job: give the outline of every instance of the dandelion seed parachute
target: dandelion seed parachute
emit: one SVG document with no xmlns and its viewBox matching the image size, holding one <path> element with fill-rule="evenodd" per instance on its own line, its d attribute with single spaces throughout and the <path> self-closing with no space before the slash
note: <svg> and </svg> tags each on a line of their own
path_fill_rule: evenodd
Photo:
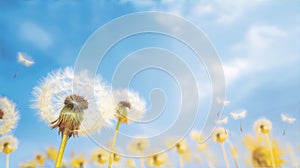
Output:
<svg viewBox="0 0 300 168">
<path fill-rule="evenodd" d="M 6 97 L 0 97 L 0 134 L 4 134 L 9 132 L 16 127 L 16 125 L 19 119 L 18 111 L 14 102 L 10 100 Z"/>
<path fill-rule="evenodd" d="M 18 52 L 18 54 L 17 61 L 23 65 L 27 67 L 28 67 L 34 64 L 35 63 L 33 59 L 31 58 L 30 57 L 30 56 L 25 53 L 21 52 Z"/>
</svg>

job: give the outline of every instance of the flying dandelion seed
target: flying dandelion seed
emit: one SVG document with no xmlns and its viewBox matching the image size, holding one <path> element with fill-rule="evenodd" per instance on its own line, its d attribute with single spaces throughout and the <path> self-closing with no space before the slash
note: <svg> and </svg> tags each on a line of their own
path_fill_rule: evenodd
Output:
<svg viewBox="0 0 300 168">
<path fill-rule="evenodd" d="M 9 132 L 16 127 L 16 125 L 19 119 L 18 111 L 14 102 L 10 100 L 6 97 L 0 97 L 0 134 L 4 134 Z"/>
<path fill-rule="evenodd" d="M 0 138 L 0 151 L 6 155 L 6 168 L 9 168 L 9 156 L 12 152 L 16 150 L 18 146 L 18 142 L 16 138 L 10 135 L 6 135 L 1 137 Z"/>
<path fill-rule="evenodd" d="M 68 67 L 66 68 L 51 72 L 44 78 L 39 86 L 33 89 L 34 100 L 33 101 L 33 108 L 37 108 L 42 119 L 44 119 L 49 124 L 52 129 L 57 128 L 59 133 L 61 133 L 62 137 L 61 145 L 57 156 L 56 167 L 61 167 L 62 160 L 67 141 L 70 137 L 79 135 L 86 136 L 100 130 L 104 126 L 108 126 L 109 120 L 113 118 L 113 104 L 112 99 L 107 90 L 107 86 L 101 81 L 99 77 L 93 78 L 89 75 L 87 71 L 83 71 L 75 76 L 73 70 Z M 76 90 L 72 89 L 76 86 Z"/>
<path fill-rule="evenodd" d="M 288 117 L 287 115 L 283 114 L 281 114 L 281 118 L 282 122 L 286 123 L 291 124 L 293 124 L 296 120 L 296 118 Z M 283 135 L 285 135 L 287 126 L 285 123 L 284 131 L 283 129 Z"/>
<path fill-rule="evenodd" d="M 225 117 L 225 118 L 217 120 L 216 123 L 216 124 L 220 125 L 229 123 L 228 122 L 228 117 Z"/>
<path fill-rule="evenodd" d="M 27 54 L 23 52 L 18 52 L 17 57 L 17 61 L 23 65 L 27 67 L 29 67 L 33 65 L 35 63 L 33 59 Z"/>
<path fill-rule="evenodd" d="M 230 102 L 231 101 L 222 99 L 219 97 L 216 98 L 218 104 L 223 104 L 221 105 L 226 106 L 230 104 Z M 218 111 L 217 116 L 219 116 L 220 112 L 219 113 Z"/>
<path fill-rule="evenodd" d="M 117 122 L 117 123 L 114 135 L 111 146 L 111 153 L 109 159 L 108 168 L 111 168 L 114 159 L 113 157 L 115 144 L 119 129 L 122 123 L 128 123 L 141 119 L 145 111 L 145 105 L 146 105 L 145 101 L 141 99 L 137 93 L 125 89 L 123 90 L 119 90 L 114 92 L 115 115 Z"/>
<path fill-rule="evenodd" d="M 227 168 L 229 168 L 229 163 L 226 152 L 225 148 L 224 143 L 228 138 L 228 131 L 223 127 L 219 127 L 215 129 L 212 135 L 212 137 L 213 141 L 217 142 L 221 144 L 221 147 L 225 163 L 226 167 Z"/>
<path fill-rule="evenodd" d="M 246 116 L 247 110 L 243 109 L 245 110 L 238 111 L 236 112 L 232 112 L 230 113 L 233 119 L 235 120 L 239 120 L 240 124 L 240 131 L 243 132 L 243 129 L 241 119 L 245 118 Z"/>
</svg>

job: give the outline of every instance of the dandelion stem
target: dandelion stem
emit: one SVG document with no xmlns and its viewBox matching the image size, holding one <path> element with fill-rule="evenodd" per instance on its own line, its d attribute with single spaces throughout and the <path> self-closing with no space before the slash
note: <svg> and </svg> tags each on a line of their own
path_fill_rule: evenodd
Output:
<svg viewBox="0 0 300 168">
<path fill-rule="evenodd" d="M 109 158 L 108 168 L 111 168 L 112 167 L 112 163 L 114 158 L 114 150 L 116 139 L 118 134 L 122 119 L 123 118 L 119 117 L 117 125 L 115 131 L 113 138 L 112 144 L 111 146 L 111 150 Z"/>
<path fill-rule="evenodd" d="M 271 157 L 272 167 L 277 167 L 275 165 L 275 161 L 272 147 L 271 141 L 269 135 L 270 134 L 266 134 L 267 143 L 269 148 Z"/>
<path fill-rule="evenodd" d="M 144 159 L 142 158 L 138 159 L 140 160 L 140 168 L 144 168 Z"/>
<path fill-rule="evenodd" d="M 9 154 L 6 154 L 6 168 L 9 168 Z"/>
<path fill-rule="evenodd" d="M 225 149 L 224 143 L 221 143 L 221 146 L 224 159 L 226 166 L 226 168 L 229 168 L 229 164 L 227 156 Z"/>
<path fill-rule="evenodd" d="M 182 156 L 179 154 L 179 160 L 180 168 L 183 168 L 184 166 L 184 164 Z"/>
<path fill-rule="evenodd" d="M 61 142 L 59 150 L 57 157 L 56 163 L 55 167 L 58 168 L 60 168 L 62 165 L 62 161 L 63 157 L 67 142 L 68 138 L 69 138 L 67 134 L 63 133 Z"/>
</svg>

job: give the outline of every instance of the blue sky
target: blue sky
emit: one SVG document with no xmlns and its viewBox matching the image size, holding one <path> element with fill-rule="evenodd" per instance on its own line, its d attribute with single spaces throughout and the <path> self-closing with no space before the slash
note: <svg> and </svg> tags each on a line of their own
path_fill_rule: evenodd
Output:
<svg viewBox="0 0 300 168">
<path fill-rule="evenodd" d="M 13 1 L 0 0 L 0 7 L 0 94 L 6 96 L 15 101 L 20 112 L 21 119 L 13 133 L 20 140 L 20 146 L 12 155 L 11 167 L 17 167 L 18 163 L 29 160 L 33 157 L 36 152 L 42 152 L 47 146 L 58 146 L 60 140 L 55 130 L 51 130 L 44 122 L 40 120 L 35 110 L 29 108 L 32 88 L 37 85 L 39 80 L 50 71 L 62 67 L 74 65 L 77 56 L 85 41 L 101 26 L 118 17 L 136 12 L 151 11 L 162 11 L 178 15 L 190 21 L 205 33 L 215 48 L 222 62 L 226 81 L 226 97 L 231 103 L 225 107 L 223 115 L 228 116 L 231 111 L 242 109 L 248 109 L 248 116 L 243 122 L 245 132 L 253 132 L 252 125 L 255 120 L 262 117 L 268 117 L 273 123 L 274 130 L 273 135 L 284 144 L 289 142 L 298 147 L 300 138 L 299 133 L 299 121 L 292 125 L 288 125 L 287 134 L 282 137 L 281 132 L 284 126 L 280 119 L 280 113 L 286 113 L 300 120 L 300 65 L 299 45 L 300 29 L 300 2 L 291 0 L 283 2 L 267 0 L 239 1 L 186 1 L 162 0 L 158 1 L 108 0 L 104 1 L 96 0 L 89 1 L 61 0 L 50 2 L 43 2 L 35 0 Z M 175 39 L 155 34 L 145 34 L 134 36 L 120 42 L 108 52 L 98 70 L 105 80 L 111 82 L 114 71 L 119 62 L 132 52 L 147 47 L 159 47 L 167 49 L 177 54 L 195 72 L 200 96 L 200 114 L 209 110 L 211 95 L 210 81 L 204 69 L 204 64 L 195 59 L 195 55 L 187 48 Z M 178 113 L 178 107 L 171 104 L 177 104 L 180 96 L 172 78 L 160 70 L 150 69 L 138 74 L 132 81 L 130 87 L 138 91 L 150 102 L 149 93 L 153 88 L 161 88 L 167 96 L 168 102 L 164 115 L 154 123 L 146 126 L 129 125 L 122 132 L 132 134 L 144 134 L 146 129 L 148 134 L 156 134 L 162 128 L 167 127 Z M 66 153 L 67 158 L 72 150 L 79 154 L 89 152 L 97 146 L 88 139 L 83 137 L 70 140 Z M 243 134 L 238 131 L 239 124 L 231 119 L 225 127 L 234 133 L 230 140 L 240 145 Z M 25 67 L 16 62 L 17 52 L 24 52 L 30 55 L 36 62 L 32 67 Z M 202 115 L 200 115 L 194 129 L 200 129 Z M 13 74 L 19 70 L 18 76 L 13 80 Z M 0 163 L 4 162 L 4 156 L 0 158 Z"/>
</svg>

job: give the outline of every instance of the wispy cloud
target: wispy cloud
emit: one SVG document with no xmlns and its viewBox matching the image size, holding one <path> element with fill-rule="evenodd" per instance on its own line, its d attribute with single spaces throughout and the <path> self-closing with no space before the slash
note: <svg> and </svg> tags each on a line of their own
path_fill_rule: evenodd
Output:
<svg viewBox="0 0 300 168">
<path fill-rule="evenodd" d="M 44 49 L 52 45 L 53 41 L 51 37 L 48 33 L 48 32 L 38 25 L 32 22 L 24 22 L 22 23 L 21 24 L 19 30 L 21 37 L 26 41 L 34 45 L 39 48 Z"/>
</svg>

